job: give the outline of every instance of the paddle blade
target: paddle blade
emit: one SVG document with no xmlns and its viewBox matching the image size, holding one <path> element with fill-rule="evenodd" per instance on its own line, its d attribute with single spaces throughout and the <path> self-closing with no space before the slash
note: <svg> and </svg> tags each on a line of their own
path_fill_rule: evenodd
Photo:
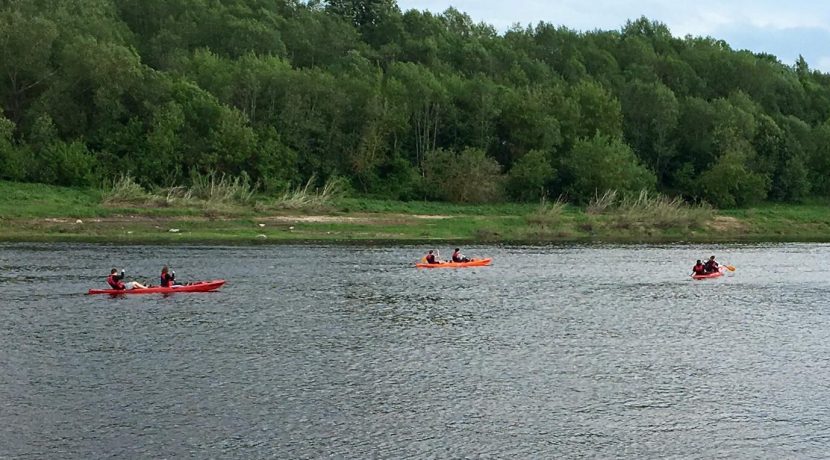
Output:
<svg viewBox="0 0 830 460">
<path fill-rule="evenodd" d="M 730 265 L 726 265 L 727 270 L 731 271 L 732 272 L 736 271 L 736 268 L 734 266 Z"/>
</svg>

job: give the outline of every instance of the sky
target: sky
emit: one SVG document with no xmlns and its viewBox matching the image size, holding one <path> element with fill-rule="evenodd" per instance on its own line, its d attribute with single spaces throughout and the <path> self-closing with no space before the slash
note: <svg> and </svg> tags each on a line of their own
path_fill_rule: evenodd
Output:
<svg viewBox="0 0 830 460">
<path fill-rule="evenodd" d="M 643 16 L 666 24 L 675 36 L 695 35 L 708 36 L 724 40 L 734 49 L 744 49 L 776 55 L 783 64 L 792 65 L 801 54 L 812 68 L 830 72 L 830 1 L 804 0 L 775 1 L 765 0 L 697 0 L 693 2 L 672 0 L 474 0 L 397 0 L 401 10 L 417 9 L 441 13 L 451 6 L 469 15 L 477 22 L 483 22 L 493 25 L 502 33 L 516 23 L 525 26 L 543 21 L 577 30 L 620 29 L 628 19 L 635 19 Z"/>
</svg>

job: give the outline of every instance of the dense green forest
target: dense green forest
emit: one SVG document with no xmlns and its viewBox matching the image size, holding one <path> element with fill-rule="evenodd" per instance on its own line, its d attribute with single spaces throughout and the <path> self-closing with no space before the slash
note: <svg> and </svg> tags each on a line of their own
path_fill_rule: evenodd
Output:
<svg viewBox="0 0 830 460">
<path fill-rule="evenodd" d="M 441 14 L 402 10 L 391 0 L 0 0 L 0 179 L 93 187 L 127 173 L 146 186 L 185 184 L 195 175 L 215 172 L 248 179 L 266 192 L 335 177 L 347 182 L 355 193 L 389 198 L 464 201 L 537 200 L 546 195 L 583 203 L 598 191 L 650 189 L 724 207 L 743 206 L 761 200 L 784 201 L 830 196 L 830 75 L 811 70 L 803 59 L 789 66 L 770 55 L 738 51 L 714 37 L 673 37 L 665 25 L 643 18 L 627 22 L 620 30 L 579 32 L 545 23 L 500 32 L 452 8 Z"/>
</svg>

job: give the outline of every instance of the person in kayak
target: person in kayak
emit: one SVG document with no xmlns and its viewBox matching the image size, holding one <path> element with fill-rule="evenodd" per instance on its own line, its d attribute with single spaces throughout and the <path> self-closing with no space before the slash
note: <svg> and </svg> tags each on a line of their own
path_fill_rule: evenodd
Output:
<svg viewBox="0 0 830 460">
<path fill-rule="evenodd" d="M 162 269 L 160 277 L 160 286 L 165 288 L 173 286 L 181 283 L 175 283 L 175 271 L 170 272 L 168 266 L 164 265 Z"/>
<path fill-rule="evenodd" d="M 696 264 L 695 265 L 692 270 L 693 270 L 693 275 L 703 275 L 706 273 L 706 269 L 704 264 L 703 264 L 701 260 L 697 260 Z"/>
<path fill-rule="evenodd" d="M 460 253 L 460 249 L 456 247 L 452 255 L 452 262 L 458 263 L 469 262 L 470 260 L 471 259 L 465 257 Z"/>
<path fill-rule="evenodd" d="M 120 290 L 144 289 L 148 287 L 136 281 L 126 282 L 123 281 L 125 277 L 125 271 L 122 269 L 120 276 L 116 268 L 112 268 L 109 277 L 107 278 L 107 282 L 113 290 Z"/>
<path fill-rule="evenodd" d="M 715 260 L 715 256 L 711 256 L 704 266 L 705 268 L 705 273 L 714 273 L 719 271 L 719 266 L 717 262 Z"/>
<path fill-rule="evenodd" d="M 433 250 L 429 250 L 426 256 L 425 257 L 425 262 L 428 264 L 438 264 L 443 263 L 439 260 L 437 260 Z"/>
</svg>

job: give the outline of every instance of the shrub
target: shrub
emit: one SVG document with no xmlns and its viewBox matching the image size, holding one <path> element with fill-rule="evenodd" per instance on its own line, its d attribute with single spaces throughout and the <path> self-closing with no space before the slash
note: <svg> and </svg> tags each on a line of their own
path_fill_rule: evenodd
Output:
<svg viewBox="0 0 830 460">
<path fill-rule="evenodd" d="M 27 150 L 14 144 L 12 138 L 15 127 L 14 123 L 0 115 L 0 179 L 5 179 L 15 181 L 23 181 L 26 177 L 28 166 L 27 157 Z"/>
<path fill-rule="evenodd" d="M 632 149 L 621 140 L 597 134 L 594 138 L 578 140 L 573 148 L 563 159 L 564 190 L 571 199 L 585 204 L 601 190 L 617 190 L 623 192 L 634 192 L 642 189 L 653 190 L 657 181 L 656 176 L 639 162 Z"/>
<path fill-rule="evenodd" d="M 84 144 L 80 142 L 67 143 L 60 141 L 56 141 L 45 146 L 36 153 L 36 169 L 32 174 L 33 178 L 39 182 L 67 186 L 84 186 L 92 184 L 95 180 L 93 169 L 96 163 L 95 159 Z"/>
<path fill-rule="evenodd" d="M 531 201 L 541 199 L 547 195 L 548 191 L 548 187 L 554 178 L 556 173 L 555 169 L 551 166 L 550 161 L 546 152 L 538 150 L 534 150 L 529 152 L 517 161 L 508 174 L 507 185 L 507 191 L 512 199 L 520 201 Z"/>
<path fill-rule="evenodd" d="M 702 185 L 703 195 L 706 200 L 718 207 L 723 208 L 748 205 L 766 199 L 770 181 L 768 177 L 752 171 L 746 166 L 743 155 L 733 150 L 725 154 L 709 169 L 701 175 L 699 181 Z"/>
<path fill-rule="evenodd" d="M 483 150 L 468 148 L 459 153 L 441 149 L 428 153 L 423 161 L 425 195 L 429 198 L 445 201 L 467 203 L 482 203 L 499 201 L 503 196 L 503 178 L 500 165 L 493 159 L 486 156 Z"/>
</svg>

